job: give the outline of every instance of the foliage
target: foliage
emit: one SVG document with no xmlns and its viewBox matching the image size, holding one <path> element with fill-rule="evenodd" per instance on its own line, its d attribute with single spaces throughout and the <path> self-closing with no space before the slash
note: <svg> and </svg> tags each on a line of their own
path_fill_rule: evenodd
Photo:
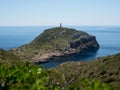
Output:
<svg viewBox="0 0 120 90">
<path fill-rule="evenodd" d="M 47 70 L 42 67 L 29 63 L 30 62 L 16 61 L 10 60 L 8 60 L 0 62 L 0 73 L 1 71 L 0 78 L 0 90 L 58 90 L 62 89 L 67 90 L 77 90 L 81 89 L 90 90 L 111 90 L 106 88 L 109 88 L 104 84 L 98 81 L 91 81 L 88 79 L 79 79 L 79 77 L 77 76 L 72 75 L 68 77 L 67 77 L 62 74 L 57 73 L 51 70 Z M 97 89 L 100 88 L 102 89 Z"/>
<path fill-rule="evenodd" d="M 68 86 L 67 89 L 68 90 L 112 90 L 112 88 L 109 88 L 111 87 L 107 85 L 103 83 L 102 83 L 98 80 L 93 80 L 95 79 L 92 80 L 83 78 L 83 79 L 78 80 L 77 82 L 73 84 Z"/>
<path fill-rule="evenodd" d="M 116 55 L 110 56 L 98 58 L 95 60 L 94 60 L 87 62 L 83 61 L 77 62 L 69 62 L 62 64 L 61 65 L 51 69 L 49 69 L 55 73 L 53 74 L 57 74 L 55 75 L 54 76 L 55 82 L 57 81 L 61 81 L 58 83 L 62 84 L 59 86 L 64 86 L 64 83 L 67 82 L 67 83 L 72 81 L 72 84 L 69 84 L 71 88 L 72 87 L 76 87 L 80 86 L 81 82 L 80 82 L 82 78 L 88 79 L 89 83 L 91 83 L 87 86 L 92 85 L 92 83 L 94 81 L 95 81 L 93 85 L 99 82 L 96 82 L 97 80 L 98 81 L 101 83 L 100 86 L 104 86 L 104 84 L 107 85 L 106 89 L 109 85 L 109 87 L 114 89 L 115 90 L 120 90 L 120 54 L 118 54 Z M 64 79 L 63 77 L 64 75 Z"/>
<path fill-rule="evenodd" d="M 14 55 L 10 54 L 7 52 L 3 50 L 0 50 L 0 90 L 120 90 L 120 65 L 120 54 L 115 55 L 106 57 L 98 58 L 95 60 L 88 62 L 80 61 L 82 62 L 69 62 L 56 67 L 48 70 L 43 68 L 43 67 L 24 61 L 19 60 L 19 58 Z M 15 58 L 16 60 L 13 59 Z"/>
<path fill-rule="evenodd" d="M 61 28 L 57 27 L 59 28 L 51 28 L 46 30 L 32 41 L 29 45 L 29 47 L 33 48 L 33 47 L 37 48 L 35 47 L 45 50 L 46 49 L 50 50 L 48 49 L 52 50 L 57 49 L 61 49 L 65 48 L 68 44 L 68 40 L 69 41 L 74 39 L 72 38 L 75 33 L 77 33 L 81 35 L 89 35 L 87 33 L 80 31 L 76 31 L 78 30 L 67 28 L 63 28 L 61 31 Z"/>
<path fill-rule="evenodd" d="M 0 62 L 0 74 L 1 72 L 0 77 L 0 90 L 46 90 L 53 89 L 53 90 L 57 87 L 54 86 L 53 88 L 52 84 L 50 87 L 48 83 L 49 81 L 49 75 L 47 71 L 48 70 L 46 70 L 43 68 L 39 66 L 34 65 L 27 62 L 15 61 L 6 61 L 4 62 Z"/>
<path fill-rule="evenodd" d="M 4 49 L 0 49 L 0 61 L 3 60 L 14 60 L 12 59 L 16 60 L 20 60 L 20 58 L 10 53 L 7 53 L 9 52 L 2 50 Z"/>
<path fill-rule="evenodd" d="M 30 62 L 12 61 L 13 60 L 9 61 L 0 62 L 0 73 L 1 71 L 0 78 L 0 90 L 58 90 L 62 89 L 67 90 L 77 90 L 81 89 L 92 90 L 110 90 L 106 85 L 101 83 L 98 81 L 90 81 L 86 79 L 80 79 L 76 81 L 78 82 L 73 82 L 71 78 L 69 78 L 70 80 L 66 79 L 68 78 L 62 75 L 57 75 L 59 73 L 55 73 L 49 70 L 49 71 L 39 66 L 32 64 L 28 63 Z M 57 78 L 55 77 L 57 76 Z M 73 75 L 72 77 L 74 77 Z"/>
</svg>

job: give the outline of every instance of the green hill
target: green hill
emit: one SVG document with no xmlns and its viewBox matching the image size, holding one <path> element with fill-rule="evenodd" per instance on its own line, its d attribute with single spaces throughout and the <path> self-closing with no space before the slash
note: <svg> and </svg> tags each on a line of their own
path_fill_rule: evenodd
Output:
<svg viewBox="0 0 120 90">
<path fill-rule="evenodd" d="M 38 62 L 38 63 L 43 61 L 43 62 L 50 58 L 54 57 L 55 56 L 61 56 L 74 54 L 88 51 L 93 50 L 91 51 L 96 51 L 99 47 L 99 45 L 96 40 L 95 36 L 93 36 L 85 32 L 76 30 L 74 29 L 69 28 L 65 28 L 55 27 L 57 28 L 53 28 L 47 29 L 33 40 L 33 41 L 28 44 L 22 46 L 18 48 L 10 50 L 10 52 L 14 53 L 14 54 L 23 58 L 29 61 L 34 62 Z"/>
</svg>

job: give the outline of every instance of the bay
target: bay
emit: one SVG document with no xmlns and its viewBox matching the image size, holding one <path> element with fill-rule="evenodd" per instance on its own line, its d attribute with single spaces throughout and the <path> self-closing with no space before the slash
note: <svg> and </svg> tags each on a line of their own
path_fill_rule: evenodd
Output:
<svg viewBox="0 0 120 90">
<path fill-rule="evenodd" d="M 49 68 L 54 67 L 65 62 L 72 61 L 78 61 L 83 60 L 87 61 L 92 60 L 99 57 L 103 56 L 112 55 L 120 52 L 120 27 L 118 26 L 65 26 L 71 28 L 75 28 L 75 29 L 87 32 L 95 36 L 97 40 L 100 45 L 100 49 L 95 53 L 94 52 L 84 53 L 79 55 L 75 55 L 67 57 L 60 58 L 56 58 L 50 62 L 42 64 L 41 65 L 47 68 Z M 8 50 L 12 48 L 16 48 L 21 46 L 22 45 L 26 44 L 30 42 L 37 36 L 45 30 L 45 29 L 53 27 L 54 26 L 5 26 L 1 26 L 0 29 L 0 48 L 5 49 L 3 50 Z"/>
</svg>

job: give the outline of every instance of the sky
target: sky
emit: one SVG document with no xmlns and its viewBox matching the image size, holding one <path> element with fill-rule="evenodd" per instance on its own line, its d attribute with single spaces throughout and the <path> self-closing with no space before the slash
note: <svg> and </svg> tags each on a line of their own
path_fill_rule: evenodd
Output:
<svg viewBox="0 0 120 90">
<path fill-rule="evenodd" d="M 50 26 L 57 25 L 61 22 L 65 25 L 75 26 L 73 25 L 80 26 L 85 26 L 83 25 L 92 26 L 120 26 L 120 0 L 0 0 L 0 26 Z"/>
</svg>

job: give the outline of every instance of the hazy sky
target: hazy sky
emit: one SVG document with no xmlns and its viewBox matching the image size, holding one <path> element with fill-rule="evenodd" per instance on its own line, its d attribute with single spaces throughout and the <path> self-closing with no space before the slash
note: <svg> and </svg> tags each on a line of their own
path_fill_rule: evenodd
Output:
<svg viewBox="0 0 120 90">
<path fill-rule="evenodd" d="M 120 0 L 0 0 L 0 26 L 33 26 L 40 25 L 38 26 L 45 25 L 57 25 L 61 22 L 65 25 L 102 25 L 106 26 L 110 25 L 115 26 L 120 26 Z"/>
</svg>

